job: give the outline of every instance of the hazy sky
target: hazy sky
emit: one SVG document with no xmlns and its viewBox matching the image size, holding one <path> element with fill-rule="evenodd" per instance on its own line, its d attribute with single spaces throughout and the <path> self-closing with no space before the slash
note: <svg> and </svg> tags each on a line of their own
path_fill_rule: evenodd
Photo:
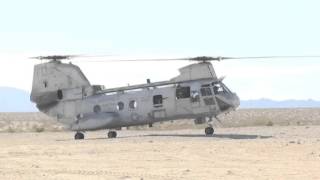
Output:
<svg viewBox="0 0 320 180">
<path fill-rule="evenodd" d="M 108 54 L 116 56 L 135 57 L 179 57 L 204 55 L 219 56 L 257 56 L 280 55 L 320 55 L 320 25 L 319 21 L 320 13 L 320 2 L 315 0 L 264 0 L 225 0 L 221 1 L 209 0 L 180 1 L 166 0 L 157 1 L 145 0 L 126 1 L 122 0 L 109 1 L 105 0 L 31 0 L 25 1 L 12 0 L 0 2 L 0 85 L 19 88 L 30 91 L 32 82 L 32 68 L 36 61 L 26 58 L 31 56 L 53 54 L 78 54 L 93 55 Z M 285 99 L 315 99 L 320 100 L 320 59 L 311 59 L 236 60 L 214 63 L 218 76 L 226 76 L 225 83 L 243 99 L 269 98 L 278 100 Z M 163 62 L 159 63 L 151 62 L 127 63 L 91 63 L 75 61 L 85 73 L 92 84 L 103 84 L 107 87 L 121 86 L 129 84 L 144 83 L 146 78 L 156 81 L 169 79 L 178 74 L 178 68 L 191 62 Z"/>
</svg>

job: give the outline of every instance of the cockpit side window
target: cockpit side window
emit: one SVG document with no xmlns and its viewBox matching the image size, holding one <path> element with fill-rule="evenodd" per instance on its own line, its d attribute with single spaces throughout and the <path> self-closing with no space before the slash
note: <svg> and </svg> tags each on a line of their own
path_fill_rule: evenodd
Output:
<svg viewBox="0 0 320 180">
<path fill-rule="evenodd" d="M 212 84 L 214 93 L 216 94 L 225 93 L 226 91 L 226 90 L 221 82 L 217 83 L 214 83 Z"/>
<path fill-rule="evenodd" d="M 177 99 L 190 98 L 190 87 L 188 86 L 184 87 L 177 87 L 176 92 L 176 97 Z"/>
<path fill-rule="evenodd" d="M 201 91 L 201 95 L 204 96 L 211 96 L 212 94 L 212 92 L 209 84 L 205 84 L 207 85 L 202 85 L 200 91 Z"/>
</svg>

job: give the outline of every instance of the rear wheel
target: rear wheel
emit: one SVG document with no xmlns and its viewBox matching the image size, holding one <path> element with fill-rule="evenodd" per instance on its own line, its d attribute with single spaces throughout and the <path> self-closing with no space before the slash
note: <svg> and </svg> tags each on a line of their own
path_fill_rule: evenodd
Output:
<svg viewBox="0 0 320 180">
<path fill-rule="evenodd" d="M 115 131 L 109 131 L 108 134 L 108 138 L 116 138 L 117 134 L 117 132 Z"/>
<path fill-rule="evenodd" d="M 212 127 L 209 127 L 205 128 L 205 135 L 208 136 L 212 136 L 214 132 L 214 129 Z"/>
</svg>

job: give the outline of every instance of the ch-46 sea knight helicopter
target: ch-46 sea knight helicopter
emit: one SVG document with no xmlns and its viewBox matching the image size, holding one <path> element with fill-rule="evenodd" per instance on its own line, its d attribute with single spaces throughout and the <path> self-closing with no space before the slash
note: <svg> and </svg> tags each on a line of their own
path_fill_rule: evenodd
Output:
<svg viewBox="0 0 320 180">
<path fill-rule="evenodd" d="M 218 78 L 210 61 L 218 61 L 230 59 L 242 59 L 275 58 L 271 56 L 267 57 L 214 57 L 202 56 L 190 58 L 168 59 L 152 59 L 155 60 L 186 60 L 195 61 L 197 62 L 184 67 L 179 70 L 180 74 L 166 81 L 156 82 L 151 83 L 148 79 L 146 84 L 142 84 L 122 87 L 107 89 L 100 85 L 91 85 L 78 66 L 70 63 L 63 63 L 62 61 L 75 57 L 73 56 L 56 55 L 52 56 L 42 56 L 34 58 L 48 61 L 34 66 L 34 72 L 31 99 L 37 106 L 40 111 L 50 116 L 55 118 L 72 130 L 76 132 L 74 139 L 84 139 L 83 132 L 92 130 L 109 129 L 108 138 L 114 138 L 118 135 L 115 130 L 124 127 L 139 125 L 149 124 L 149 126 L 156 122 L 181 119 L 194 119 L 195 123 L 206 123 L 209 125 L 205 129 L 205 136 L 213 135 L 212 119 L 215 119 L 219 114 L 226 113 L 235 110 L 239 107 L 240 103 L 239 97 L 234 93 L 222 82 L 223 78 Z M 287 58 L 294 57 L 298 56 L 286 56 Z"/>
</svg>

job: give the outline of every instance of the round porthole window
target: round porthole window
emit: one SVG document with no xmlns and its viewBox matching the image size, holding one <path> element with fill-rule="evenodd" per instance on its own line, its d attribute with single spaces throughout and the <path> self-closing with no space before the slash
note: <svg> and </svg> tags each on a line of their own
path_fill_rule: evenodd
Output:
<svg viewBox="0 0 320 180">
<path fill-rule="evenodd" d="M 95 105 L 93 109 L 94 112 L 97 113 L 101 112 L 101 107 L 99 105 Z"/>
<path fill-rule="evenodd" d="M 118 102 L 117 106 L 117 110 L 119 110 L 120 111 L 124 109 L 124 103 L 122 102 Z"/>
<path fill-rule="evenodd" d="M 129 108 L 131 109 L 135 109 L 137 106 L 137 102 L 134 100 L 133 100 L 129 102 Z"/>
</svg>

